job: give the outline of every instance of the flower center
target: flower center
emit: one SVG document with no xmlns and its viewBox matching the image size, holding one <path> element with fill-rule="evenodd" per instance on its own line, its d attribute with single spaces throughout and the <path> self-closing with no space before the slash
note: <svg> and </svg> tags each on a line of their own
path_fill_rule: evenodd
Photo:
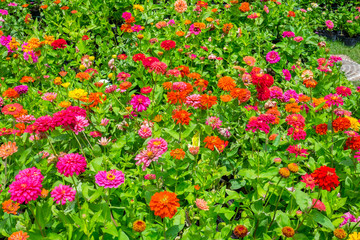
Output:
<svg viewBox="0 0 360 240">
<path fill-rule="evenodd" d="M 162 143 L 160 141 L 156 141 L 152 143 L 156 146 L 158 146 Z"/>
<path fill-rule="evenodd" d="M 151 151 L 149 151 L 148 153 L 147 151 L 147 156 L 150 158 L 155 154 Z"/>
<path fill-rule="evenodd" d="M 11 112 L 12 112 L 16 111 L 16 107 L 12 107 L 14 106 L 10 107 L 7 109 Z"/>
<path fill-rule="evenodd" d="M 107 173 L 106 179 L 107 178 L 109 180 L 114 180 L 115 179 L 115 175 L 111 173 Z"/>
<path fill-rule="evenodd" d="M 140 103 L 144 102 L 143 101 L 143 100 L 139 98 L 138 101 Z"/>
</svg>

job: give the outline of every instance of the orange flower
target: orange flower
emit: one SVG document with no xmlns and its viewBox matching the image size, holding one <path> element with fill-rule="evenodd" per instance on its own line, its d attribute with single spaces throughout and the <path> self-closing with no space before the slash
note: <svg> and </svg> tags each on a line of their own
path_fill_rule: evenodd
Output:
<svg viewBox="0 0 360 240">
<path fill-rule="evenodd" d="M 19 96 L 18 92 L 11 88 L 7 89 L 7 90 L 3 92 L 2 96 L 10 99 L 14 99 L 19 97 Z"/>
<path fill-rule="evenodd" d="M 137 232 L 143 232 L 146 228 L 146 223 L 144 221 L 140 220 L 137 220 L 133 222 L 133 230 Z"/>
<path fill-rule="evenodd" d="M 171 90 L 172 88 L 172 83 L 170 82 L 164 82 L 163 84 L 163 88 L 166 90 Z"/>
<path fill-rule="evenodd" d="M 211 10 L 214 14 L 215 13 L 219 10 L 215 8 Z"/>
<path fill-rule="evenodd" d="M 33 82 L 36 80 L 32 77 L 28 76 L 26 76 L 22 77 L 22 79 L 20 81 L 20 83 L 24 83 Z"/>
<path fill-rule="evenodd" d="M 19 203 L 15 202 L 14 202 L 10 199 L 8 200 L 3 202 L 2 204 L 2 208 L 6 213 L 15 215 L 17 214 L 17 210 L 20 208 Z"/>
<path fill-rule="evenodd" d="M 278 135 L 279 134 L 273 134 L 271 135 L 270 135 L 269 139 L 270 141 L 274 141 Z"/>
<path fill-rule="evenodd" d="M 103 93 L 99 92 L 95 93 L 88 94 L 90 95 L 85 99 L 81 99 L 82 103 L 83 102 L 91 103 L 89 105 L 85 105 L 81 104 L 86 108 L 91 108 L 95 107 L 99 104 L 103 103 L 107 98 L 106 97 Z"/>
<path fill-rule="evenodd" d="M 308 80 L 313 79 L 314 74 L 313 73 L 311 70 L 305 70 L 301 75 L 302 79 L 304 80 Z"/>
<path fill-rule="evenodd" d="M 29 23 L 31 18 L 31 14 L 26 14 L 24 21 L 27 25 Z"/>
<path fill-rule="evenodd" d="M 320 124 L 316 126 L 316 133 L 320 135 L 326 135 L 327 133 L 328 127 L 326 123 L 322 124 Z"/>
<path fill-rule="evenodd" d="M 340 117 L 336 119 L 332 122 L 332 126 L 335 132 L 342 131 L 349 129 L 351 127 L 351 123 L 349 119 L 348 118 Z"/>
<path fill-rule="evenodd" d="M 156 115 L 154 118 L 155 123 L 156 122 L 158 122 L 162 121 L 162 115 Z"/>
<path fill-rule="evenodd" d="M 317 84 L 317 83 L 314 79 L 310 78 L 311 79 L 305 79 L 303 82 L 304 85 L 308 88 L 315 88 Z"/>
<path fill-rule="evenodd" d="M 309 97 L 305 95 L 300 95 L 299 98 L 299 102 L 306 102 L 310 101 L 310 97 Z"/>
<path fill-rule="evenodd" d="M 297 113 L 301 111 L 301 110 L 300 106 L 296 103 L 290 103 L 285 106 L 285 110 L 290 113 Z"/>
<path fill-rule="evenodd" d="M 183 65 L 179 65 L 181 66 L 175 68 L 175 69 L 180 71 L 182 77 L 183 77 L 187 76 L 190 72 L 189 67 Z"/>
<path fill-rule="evenodd" d="M 281 116 L 281 113 L 276 109 L 272 108 L 272 109 L 267 110 L 266 114 L 271 114 L 277 116 Z"/>
<path fill-rule="evenodd" d="M 162 218 L 169 217 L 170 219 L 176 214 L 178 206 L 179 207 L 180 207 L 179 200 L 176 195 L 177 194 L 166 191 L 162 191 L 164 192 L 158 192 L 154 194 L 151 198 L 149 205 L 151 210 L 154 211 L 154 215 L 159 216 Z"/>
<path fill-rule="evenodd" d="M 191 113 L 190 113 L 185 110 L 174 110 L 172 117 L 176 124 L 189 125 L 190 117 L 193 114 Z"/>
<path fill-rule="evenodd" d="M 8 239 L 9 240 L 25 240 L 29 238 L 29 236 L 26 232 L 20 231 L 12 233 Z"/>
<path fill-rule="evenodd" d="M 65 71 L 60 71 L 59 74 L 61 77 L 65 77 L 67 74 L 67 72 Z"/>
<path fill-rule="evenodd" d="M 45 10 L 46 9 L 48 8 L 48 5 L 41 5 L 40 8 Z"/>
<path fill-rule="evenodd" d="M 216 136 L 208 136 L 204 139 L 205 145 L 205 147 L 213 151 L 214 151 L 215 147 L 219 150 L 219 149 L 223 149 L 222 145 L 227 145 L 227 142 L 225 142 L 218 137 Z"/>
<path fill-rule="evenodd" d="M 238 98 L 239 102 L 242 103 L 246 102 L 250 99 L 251 95 L 251 92 L 247 89 L 235 88 L 231 90 L 230 95 L 234 98 Z"/>
<path fill-rule="evenodd" d="M 207 81 L 203 79 L 199 79 L 195 81 L 194 86 L 200 87 L 197 89 L 200 91 L 204 91 L 208 85 L 208 81 Z"/>
<path fill-rule="evenodd" d="M 327 102 L 326 101 L 324 98 L 318 98 L 320 99 L 313 98 L 313 102 L 315 107 L 316 107 L 323 103 L 323 102 Z M 325 109 L 329 108 L 329 106 L 325 103 L 319 110 Z"/>
<path fill-rule="evenodd" d="M 244 12 L 248 12 L 250 9 L 250 4 L 248 2 L 245 2 L 241 3 L 241 4 L 239 8 L 240 11 Z"/>
<path fill-rule="evenodd" d="M 187 93 L 185 92 L 177 92 L 171 91 L 167 93 L 168 102 L 171 104 L 183 104 L 181 103 L 185 102 L 186 97 Z"/>
<path fill-rule="evenodd" d="M 124 31 L 128 32 L 126 31 L 131 30 L 131 24 L 123 24 L 120 28 L 121 31 L 126 32 Z"/>
<path fill-rule="evenodd" d="M 16 145 L 16 142 L 13 142 L 13 143 L 9 141 L 8 143 L 5 143 L 0 146 L 0 157 L 4 159 L 12 155 L 17 152 L 18 149 Z"/>
<path fill-rule="evenodd" d="M 82 82 L 86 80 L 89 80 L 90 79 L 90 75 L 88 73 L 84 72 L 80 72 L 76 74 L 75 78 L 77 78 Z"/>
<path fill-rule="evenodd" d="M 232 99 L 233 98 L 229 95 L 221 95 L 220 98 L 222 102 L 230 102 Z"/>
<path fill-rule="evenodd" d="M 225 34 L 228 34 L 231 29 L 233 28 L 233 24 L 231 23 L 226 23 L 228 24 L 224 24 L 223 29 L 222 29 Z"/>
<path fill-rule="evenodd" d="M 212 107 L 213 105 L 217 104 L 217 97 L 215 96 L 211 96 L 206 94 L 202 94 L 204 95 L 201 95 L 201 99 L 200 99 L 202 107 L 202 109 L 208 109 Z"/>
<path fill-rule="evenodd" d="M 63 108 L 67 108 L 67 107 L 71 106 L 71 102 L 65 101 L 63 101 L 59 103 L 59 106 Z"/>
<path fill-rule="evenodd" d="M 200 188 L 200 186 L 198 185 L 196 185 L 194 186 L 195 190 L 199 190 Z"/>
<path fill-rule="evenodd" d="M 119 87 L 120 89 L 125 90 L 129 89 L 132 85 L 132 83 L 127 81 L 123 82 L 119 85 Z"/>
<path fill-rule="evenodd" d="M 249 66 L 254 66 L 254 65 L 256 61 L 257 60 L 253 57 L 249 56 L 245 56 L 243 59 L 245 63 Z"/>
<path fill-rule="evenodd" d="M 171 150 L 170 155 L 175 159 L 181 160 L 184 159 L 185 155 L 185 151 L 183 149 L 179 148 L 177 149 Z"/>
<path fill-rule="evenodd" d="M 29 4 L 26 4 L 22 5 L 23 8 L 25 8 L 29 6 Z"/>
<path fill-rule="evenodd" d="M 72 14 L 76 14 L 77 12 L 77 10 L 72 10 L 71 12 Z"/>
<path fill-rule="evenodd" d="M 39 195 L 43 198 L 46 198 L 48 196 L 49 190 L 48 190 L 44 188 L 42 188 L 41 195 Z"/>
<path fill-rule="evenodd" d="M 19 124 L 15 124 L 15 127 L 19 129 L 17 133 L 16 134 L 17 136 L 21 136 L 24 132 L 26 128 L 25 124 L 23 123 L 17 123 Z"/>
<path fill-rule="evenodd" d="M 291 11 L 290 10 L 287 16 L 288 17 L 295 17 L 296 16 L 295 12 Z"/>
<path fill-rule="evenodd" d="M 201 78 L 201 75 L 199 73 L 193 72 L 195 73 L 190 73 L 186 76 L 191 79 L 197 80 Z"/>
<path fill-rule="evenodd" d="M 189 25 L 193 22 L 189 20 L 185 20 L 184 23 L 185 25 Z"/>
<path fill-rule="evenodd" d="M 176 34 L 177 36 L 181 37 L 185 35 L 185 32 L 181 31 L 177 31 Z"/>
<path fill-rule="evenodd" d="M 60 77 L 56 77 L 53 82 L 54 82 L 55 85 L 61 85 L 62 83 L 62 79 Z"/>
<path fill-rule="evenodd" d="M 199 28 L 203 30 L 203 29 L 207 28 L 206 27 L 205 23 L 197 22 L 195 22 L 194 25 L 195 28 Z"/>
<path fill-rule="evenodd" d="M 58 4 L 62 1 L 60 0 L 55 0 L 54 3 L 54 4 Z"/>
<path fill-rule="evenodd" d="M 236 86 L 235 80 L 228 76 L 225 76 L 221 78 L 218 81 L 218 82 L 217 86 L 221 89 L 225 91 L 229 91 L 235 88 Z"/>
</svg>

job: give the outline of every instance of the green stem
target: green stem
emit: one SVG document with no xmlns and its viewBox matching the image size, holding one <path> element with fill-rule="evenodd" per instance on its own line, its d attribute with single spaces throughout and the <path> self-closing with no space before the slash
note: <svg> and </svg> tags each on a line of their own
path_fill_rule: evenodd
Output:
<svg viewBox="0 0 360 240">
<path fill-rule="evenodd" d="M 275 210 L 274 215 L 270 224 L 268 228 L 268 232 L 270 228 L 273 223 L 274 220 L 276 216 L 278 205 L 280 201 L 282 194 L 285 188 L 286 187 L 284 187 L 281 192 L 277 202 Z"/>
<path fill-rule="evenodd" d="M 45 236 L 42 231 L 42 228 L 37 219 L 33 209 L 32 208 L 31 204 L 28 205 L 31 212 L 34 217 L 35 221 L 39 228 L 40 232 L 42 236 L 43 239 Z"/>
<path fill-rule="evenodd" d="M 302 225 L 304 221 L 310 213 L 317 202 L 320 198 L 321 193 L 321 189 L 319 189 L 319 192 L 316 200 L 309 210 L 306 214 L 303 219 L 298 226 L 295 231 L 296 232 Z"/>
<path fill-rule="evenodd" d="M 81 213 L 80 212 L 81 208 L 79 200 L 79 195 L 78 194 L 76 185 L 75 180 L 72 174 L 71 177 L 71 178 L 73 182 L 74 186 L 76 190 L 76 199 L 79 210 L 79 216 L 81 220 Z"/>
</svg>

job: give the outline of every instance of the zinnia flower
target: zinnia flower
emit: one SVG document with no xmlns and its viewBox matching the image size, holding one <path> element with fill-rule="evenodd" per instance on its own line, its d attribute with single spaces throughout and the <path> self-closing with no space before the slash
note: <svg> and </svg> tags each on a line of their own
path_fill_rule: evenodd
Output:
<svg viewBox="0 0 360 240">
<path fill-rule="evenodd" d="M 301 177 L 301 182 L 303 182 L 307 185 L 305 186 L 308 187 L 312 190 L 313 190 L 315 186 L 315 182 L 311 174 L 306 174 Z"/>
<path fill-rule="evenodd" d="M 54 188 L 51 192 L 51 196 L 53 199 L 57 204 L 61 203 L 63 205 L 67 204 L 65 203 L 67 202 L 71 202 L 75 200 L 76 190 L 75 190 L 69 186 L 60 184 L 60 185 Z"/>
<path fill-rule="evenodd" d="M 209 208 L 206 201 L 203 199 L 201 199 L 197 198 L 195 202 L 196 206 L 200 209 L 206 211 L 210 210 L 209 209 Z"/>
<path fill-rule="evenodd" d="M 1 109 L 3 110 L 1 110 L 4 115 L 18 115 L 21 111 L 23 108 L 23 106 L 17 103 L 13 103 L 15 104 L 10 104 L 6 105 Z"/>
<path fill-rule="evenodd" d="M 185 110 L 174 110 L 172 117 L 176 124 L 189 125 L 190 117 L 193 114 L 191 113 L 190 113 Z"/>
<path fill-rule="evenodd" d="M 131 99 L 130 103 L 133 107 L 133 109 L 139 112 L 146 111 L 151 102 L 149 98 L 145 96 L 141 95 L 136 95 Z"/>
<path fill-rule="evenodd" d="M 313 206 L 314 204 L 313 208 L 318 209 L 320 211 L 326 211 L 326 207 L 320 200 L 314 199 L 312 201 Z"/>
<path fill-rule="evenodd" d="M 3 211 L 9 214 L 17 215 L 15 214 L 17 214 L 17 210 L 20 208 L 20 204 L 15 202 L 10 199 L 8 200 L 7 200 L 2 203 L 2 207 Z"/>
<path fill-rule="evenodd" d="M 153 138 L 155 139 L 151 139 L 147 144 L 147 148 L 158 150 L 160 154 L 162 154 L 166 152 L 168 148 L 167 149 L 168 144 L 167 143 L 164 139 L 160 138 Z"/>
<path fill-rule="evenodd" d="M 314 179 L 315 183 L 315 185 L 324 190 L 331 191 L 331 190 L 336 188 L 339 185 L 338 176 L 337 176 L 334 168 L 332 168 L 325 166 L 321 166 L 321 167 L 315 170 L 311 175 Z"/>
<path fill-rule="evenodd" d="M 177 194 L 166 191 L 162 191 L 164 192 L 158 192 L 154 194 L 151 198 L 149 205 L 151 210 L 154 211 L 154 215 L 159 216 L 163 218 L 167 217 L 171 219 L 176 213 L 177 212 L 177 208 L 180 207 L 179 200 L 176 195 Z"/>
<path fill-rule="evenodd" d="M 121 171 L 113 169 L 115 170 L 105 171 L 99 171 L 95 176 L 95 181 L 98 185 L 103 187 L 106 188 L 117 188 L 122 184 L 123 184 L 125 179 L 124 177 L 124 173 Z"/>
<path fill-rule="evenodd" d="M 0 146 L 0 157 L 4 159 L 5 159 L 10 156 L 17 152 L 18 149 L 16 145 L 16 142 L 10 142 L 10 141 L 7 143 L 5 143 Z"/>
<path fill-rule="evenodd" d="M 62 174 L 66 177 L 73 176 L 74 172 L 77 176 L 78 175 L 84 172 L 86 168 L 87 164 L 85 157 L 77 153 L 71 153 L 59 158 L 59 161 L 58 161 L 56 166 L 58 170 L 58 172 Z"/>
<path fill-rule="evenodd" d="M 40 182 L 35 180 L 34 179 L 25 177 L 15 181 L 9 185 L 9 192 L 11 196 L 11 200 L 15 201 L 20 204 L 24 203 L 26 204 L 33 200 L 36 200 L 41 194 L 41 190 L 42 186 Z"/>
<path fill-rule="evenodd" d="M 149 148 L 144 150 L 143 150 L 135 157 L 136 163 L 136 165 L 140 165 L 141 163 L 143 164 L 142 169 L 143 171 L 147 170 L 145 169 L 150 166 L 151 162 L 157 161 L 161 156 L 162 154 L 160 150 L 154 149 Z"/>
<path fill-rule="evenodd" d="M 19 232 L 15 232 L 10 235 L 8 239 L 9 240 L 25 240 L 29 238 L 30 237 L 27 233 L 22 231 L 17 231 Z"/>
<path fill-rule="evenodd" d="M 267 53 L 266 57 L 266 61 L 267 61 L 272 64 L 279 62 L 281 58 L 280 57 L 278 52 L 274 51 L 269 51 L 271 52 Z"/>
</svg>

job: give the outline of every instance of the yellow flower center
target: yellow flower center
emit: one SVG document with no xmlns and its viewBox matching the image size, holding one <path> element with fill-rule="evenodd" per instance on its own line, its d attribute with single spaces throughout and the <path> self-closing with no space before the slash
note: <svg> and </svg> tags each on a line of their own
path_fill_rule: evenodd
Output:
<svg viewBox="0 0 360 240">
<path fill-rule="evenodd" d="M 107 173 L 106 179 L 107 178 L 109 180 L 114 180 L 115 179 L 115 175 L 111 173 Z"/>
<path fill-rule="evenodd" d="M 12 112 L 16 111 L 16 107 L 12 107 L 14 106 L 10 107 L 7 109 L 11 112 Z"/>
</svg>

